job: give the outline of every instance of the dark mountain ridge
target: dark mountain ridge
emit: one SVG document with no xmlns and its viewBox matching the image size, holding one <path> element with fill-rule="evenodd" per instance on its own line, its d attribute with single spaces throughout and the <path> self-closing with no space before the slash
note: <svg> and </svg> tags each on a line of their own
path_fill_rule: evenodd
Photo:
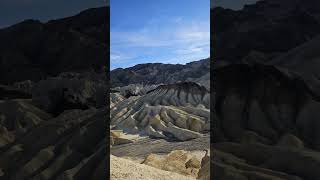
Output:
<svg viewBox="0 0 320 180">
<path fill-rule="evenodd" d="M 111 71 L 110 74 L 111 83 L 112 87 L 118 87 L 125 86 L 131 84 L 158 84 L 165 83 L 165 84 L 188 80 L 186 79 L 191 78 L 199 78 L 204 75 L 210 71 L 210 58 L 188 63 L 186 65 L 176 64 L 149 63 L 145 64 L 141 64 L 128 68 L 123 69 L 119 68 Z"/>
<path fill-rule="evenodd" d="M 70 17 L 51 21 L 44 23 L 34 20 L 27 20 L 7 28 L 0 29 L 0 69 L 1 73 L 0 80 L 1 83 L 10 83 L 18 81 L 29 80 L 37 81 L 48 76 L 55 76 L 62 72 L 71 71 L 79 72 L 91 69 L 101 72 L 106 64 L 109 50 L 108 46 L 109 38 L 107 34 L 109 27 L 108 15 L 109 11 L 109 7 L 104 7 L 86 10 L 77 15 Z"/>
<path fill-rule="evenodd" d="M 214 49 L 213 58 L 218 59 L 227 60 L 233 62 L 239 61 L 246 56 L 252 51 L 258 51 L 269 54 L 283 53 L 311 39 L 320 33 L 320 28 L 320 8 L 319 1 L 311 0 L 295 0 L 291 1 L 285 0 L 281 0 L 277 1 L 273 0 L 263 0 L 251 5 L 246 5 L 243 9 L 238 11 L 219 7 L 211 9 L 211 16 L 215 18 L 212 24 L 211 22 L 212 33 L 212 48 Z"/>
</svg>

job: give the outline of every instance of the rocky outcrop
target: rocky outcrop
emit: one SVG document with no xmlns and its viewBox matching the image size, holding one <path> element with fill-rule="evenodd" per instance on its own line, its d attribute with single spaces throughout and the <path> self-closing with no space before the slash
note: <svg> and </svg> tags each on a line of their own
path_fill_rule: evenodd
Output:
<svg viewBox="0 0 320 180">
<path fill-rule="evenodd" d="M 201 164 L 200 165 L 200 160 L 195 156 L 190 153 L 187 152 L 182 150 L 178 150 L 172 152 L 167 155 L 164 156 L 153 154 L 148 155 L 142 163 L 162 170 L 175 172 L 180 174 L 185 175 L 196 177 L 197 177 Z"/>
<path fill-rule="evenodd" d="M 210 177 L 211 173 L 215 173 L 211 171 L 211 172 L 210 174 L 210 169 L 211 159 L 208 153 L 208 151 L 206 151 L 206 153 L 202 159 L 201 158 L 201 163 L 197 178 L 197 179 L 202 180 L 210 180 Z"/>
<path fill-rule="evenodd" d="M 140 136 L 132 136 L 124 134 L 122 130 L 110 130 L 110 146 L 117 145 L 127 144 L 135 142 L 139 137 Z"/>
</svg>

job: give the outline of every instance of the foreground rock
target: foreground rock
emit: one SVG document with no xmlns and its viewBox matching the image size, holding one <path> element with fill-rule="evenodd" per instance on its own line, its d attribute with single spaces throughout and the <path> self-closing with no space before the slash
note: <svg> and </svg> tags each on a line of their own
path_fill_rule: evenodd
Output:
<svg viewBox="0 0 320 180">
<path fill-rule="evenodd" d="M 132 135 L 124 134 L 123 131 L 119 130 L 110 130 L 110 144 L 111 146 L 116 145 L 114 146 L 119 145 L 133 143 L 140 138 L 139 135 Z"/>
<path fill-rule="evenodd" d="M 149 179 L 170 180 L 174 179 L 185 180 L 195 180 L 195 178 L 185 176 L 175 173 L 161 170 L 147 165 L 135 163 L 129 160 L 124 159 L 111 155 L 110 164 L 110 171 L 111 175 L 110 179 L 113 180 L 134 180 Z"/>
<path fill-rule="evenodd" d="M 197 179 L 202 180 L 210 180 L 210 175 L 214 173 L 213 171 L 210 171 L 211 159 L 207 150 L 206 153 L 202 159 L 201 160 L 201 166 L 198 173 Z"/>
<path fill-rule="evenodd" d="M 173 151 L 169 154 L 164 156 L 153 154 L 148 155 L 144 161 L 143 160 L 143 164 L 144 164 L 160 169 L 167 171 L 175 172 L 183 175 L 187 175 L 191 176 L 196 177 L 198 176 L 198 172 L 201 166 L 200 159 L 190 153 L 187 152 L 182 150 L 175 150 L 177 151 Z"/>
</svg>

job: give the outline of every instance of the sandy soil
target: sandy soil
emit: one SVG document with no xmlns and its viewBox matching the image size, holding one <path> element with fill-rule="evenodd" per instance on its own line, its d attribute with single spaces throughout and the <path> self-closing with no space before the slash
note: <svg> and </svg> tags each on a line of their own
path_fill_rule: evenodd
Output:
<svg viewBox="0 0 320 180">
<path fill-rule="evenodd" d="M 127 159 L 120 158 L 115 156 L 111 155 L 110 160 L 111 170 L 110 168 L 111 180 L 195 180 L 195 178 L 191 177 L 184 176 L 176 173 L 165 171 L 142 164 L 136 163 Z"/>
</svg>

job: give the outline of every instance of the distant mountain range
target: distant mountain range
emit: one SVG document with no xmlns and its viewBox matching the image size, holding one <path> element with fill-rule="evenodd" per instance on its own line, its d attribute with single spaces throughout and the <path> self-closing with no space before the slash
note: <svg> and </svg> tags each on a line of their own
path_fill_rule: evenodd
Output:
<svg viewBox="0 0 320 180">
<path fill-rule="evenodd" d="M 175 64 L 177 65 L 170 64 L 154 63 L 142 64 L 136 65 L 132 67 L 123 69 L 121 68 L 116 69 L 110 72 L 111 86 L 116 87 L 126 86 L 132 84 L 157 84 L 166 83 L 164 84 L 179 82 L 188 81 L 192 81 L 201 80 L 198 78 L 204 77 L 203 81 L 207 80 L 208 82 L 211 78 L 207 75 L 210 71 L 210 59 L 204 59 L 202 60 L 196 61 L 185 64 L 187 65 Z"/>
</svg>

